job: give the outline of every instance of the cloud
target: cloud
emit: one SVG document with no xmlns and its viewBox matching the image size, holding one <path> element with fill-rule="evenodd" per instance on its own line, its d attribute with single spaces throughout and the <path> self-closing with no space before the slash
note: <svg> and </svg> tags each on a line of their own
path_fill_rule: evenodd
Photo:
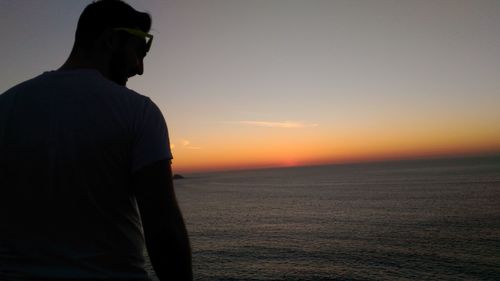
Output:
<svg viewBox="0 0 500 281">
<path fill-rule="evenodd" d="M 198 150 L 202 148 L 198 146 L 192 146 L 190 141 L 188 140 L 181 140 L 181 147 L 185 149 L 187 149 Z"/>
<path fill-rule="evenodd" d="M 188 149 L 197 150 L 201 149 L 201 147 L 192 146 L 188 146 L 184 148 Z"/>
<path fill-rule="evenodd" d="M 317 127 L 320 125 L 316 124 L 309 124 L 301 122 L 287 121 L 282 122 L 264 121 L 240 121 L 237 123 L 241 124 L 255 126 L 261 127 L 278 128 L 304 128 Z"/>
</svg>

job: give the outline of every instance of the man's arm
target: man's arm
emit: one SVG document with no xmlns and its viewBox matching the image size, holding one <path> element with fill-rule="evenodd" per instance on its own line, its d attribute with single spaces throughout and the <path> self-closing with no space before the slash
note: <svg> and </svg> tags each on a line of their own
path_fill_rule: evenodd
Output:
<svg viewBox="0 0 500 281">
<path fill-rule="evenodd" d="M 157 275 L 160 280 L 193 280 L 192 274 L 191 253 L 188 235 L 174 192 L 172 177 L 171 165 L 169 160 L 161 160 L 140 169 L 133 174 L 133 179 L 134 189 L 143 225 L 148 253 L 153 267 Z"/>
</svg>

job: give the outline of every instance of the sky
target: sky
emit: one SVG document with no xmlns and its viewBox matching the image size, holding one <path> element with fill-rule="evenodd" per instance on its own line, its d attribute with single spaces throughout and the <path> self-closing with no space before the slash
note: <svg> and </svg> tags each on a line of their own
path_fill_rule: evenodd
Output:
<svg viewBox="0 0 500 281">
<path fill-rule="evenodd" d="M 183 173 L 219 170 L 320 164 L 379 160 L 496 153 L 500 151 L 500 1 L 494 0 L 259 0 L 137 0 L 127 2 L 138 10 L 149 12 L 153 19 L 153 45 L 144 63 L 144 75 L 130 79 L 128 87 L 151 98 L 160 107 L 167 121 L 174 158 L 173 171 Z M 91 1 L 71 0 L 0 0 L 0 23 L 3 70 L 0 76 L 0 92 L 45 71 L 57 69 L 66 59 L 71 49 L 78 18 L 83 8 Z"/>
</svg>

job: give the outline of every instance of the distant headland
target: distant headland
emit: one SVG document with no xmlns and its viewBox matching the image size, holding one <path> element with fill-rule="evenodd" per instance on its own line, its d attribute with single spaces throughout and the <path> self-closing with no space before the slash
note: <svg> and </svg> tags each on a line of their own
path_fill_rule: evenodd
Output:
<svg viewBox="0 0 500 281">
<path fill-rule="evenodd" d="M 172 180 L 185 179 L 185 177 L 179 174 L 174 174 L 172 178 L 174 179 Z"/>
</svg>

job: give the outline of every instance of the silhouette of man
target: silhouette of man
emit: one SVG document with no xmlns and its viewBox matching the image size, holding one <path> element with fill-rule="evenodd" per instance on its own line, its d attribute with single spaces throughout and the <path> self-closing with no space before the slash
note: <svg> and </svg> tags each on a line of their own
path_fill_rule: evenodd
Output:
<svg viewBox="0 0 500 281">
<path fill-rule="evenodd" d="M 0 280 L 150 280 L 144 267 L 144 252 L 146 247 L 155 271 L 160 280 L 192 280 L 191 257 L 188 235 L 174 193 L 170 163 L 171 157 L 167 128 L 160 110 L 150 99 L 126 88 L 125 84 L 130 77 L 143 74 L 143 60 L 151 45 L 152 36 L 148 34 L 152 21 L 148 14 L 139 12 L 120 0 L 100 0 L 87 6 L 79 19 L 74 46 L 68 59 L 59 70 L 46 72 L 12 88 L 0 96 Z"/>
</svg>

